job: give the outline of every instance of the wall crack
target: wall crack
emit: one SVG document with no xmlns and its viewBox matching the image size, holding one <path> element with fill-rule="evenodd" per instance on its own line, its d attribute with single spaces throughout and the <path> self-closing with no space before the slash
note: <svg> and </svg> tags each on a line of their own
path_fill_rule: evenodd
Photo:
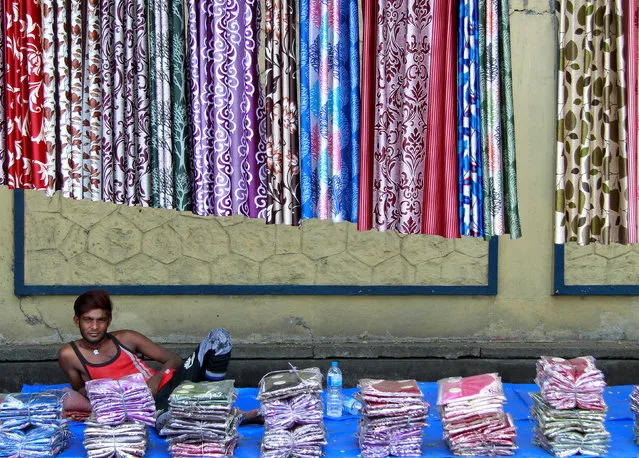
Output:
<svg viewBox="0 0 639 458">
<path fill-rule="evenodd" d="M 22 299 L 20 298 L 18 302 L 19 304 L 19 308 L 23 315 L 25 316 L 27 324 L 32 326 L 36 326 L 40 325 L 45 327 L 47 329 L 55 331 L 59 339 L 62 343 L 64 340 L 62 335 L 60 329 L 47 323 L 43 317 L 41 312 L 36 308 L 38 315 L 34 315 L 27 312 L 23 307 Z"/>
</svg>

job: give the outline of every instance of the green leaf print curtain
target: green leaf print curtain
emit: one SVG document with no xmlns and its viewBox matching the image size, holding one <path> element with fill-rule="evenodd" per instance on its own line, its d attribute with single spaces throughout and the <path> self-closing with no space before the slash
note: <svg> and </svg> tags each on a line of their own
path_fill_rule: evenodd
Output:
<svg viewBox="0 0 639 458">
<path fill-rule="evenodd" d="M 625 101 L 625 62 L 623 48 L 623 0 L 561 0 L 557 5 L 559 25 L 558 107 L 555 218 L 555 243 L 577 242 L 583 245 L 593 242 L 627 244 L 627 113 Z"/>
</svg>

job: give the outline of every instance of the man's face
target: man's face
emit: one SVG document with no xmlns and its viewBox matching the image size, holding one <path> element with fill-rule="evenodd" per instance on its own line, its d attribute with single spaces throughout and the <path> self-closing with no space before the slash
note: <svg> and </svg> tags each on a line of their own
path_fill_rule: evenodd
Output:
<svg viewBox="0 0 639 458">
<path fill-rule="evenodd" d="M 102 309 L 94 309 L 81 315 L 80 317 L 74 316 L 74 320 L 80 331 L 82 338 L 89 343 L 99 343 L 104 337 L 110 324 L 111 320 L 106 311 Z"/>
</svg>

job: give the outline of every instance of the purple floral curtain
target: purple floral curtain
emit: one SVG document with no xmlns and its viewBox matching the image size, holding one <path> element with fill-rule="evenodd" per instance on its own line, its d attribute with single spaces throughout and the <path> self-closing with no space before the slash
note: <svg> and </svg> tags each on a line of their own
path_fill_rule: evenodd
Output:
<svg viewBox="0 0 639 458">
<path fill-rule="evenodd" d="M 238 214 L 254 217 L 266 217 L 266 156 L 264 138 L 264 110 L 258 75 L 257 59 L 258 55 L 260 13 L 258 1 L 188 0 L 188 42 L 190 53 L 189 69 L 191 101 L 190 111 L 193 133 L 193 209 L 196 214 L 222 216 Z"/>
</svg>

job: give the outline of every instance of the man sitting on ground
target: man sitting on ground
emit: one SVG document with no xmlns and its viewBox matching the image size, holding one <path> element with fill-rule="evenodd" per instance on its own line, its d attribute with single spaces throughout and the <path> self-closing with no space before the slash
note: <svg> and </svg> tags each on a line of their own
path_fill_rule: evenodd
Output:
<svg viewBox="0 0 639 458">
<path fill-rule="evenodd" d="M 225 377 L 230 360 L 232 347 L 230 334 L 226 329 L 218 328 L 212 330 L 185 362 L 176 354 L 155 343 L 140 333 L 131 330 L 107 331 L 112 319 L 112 303 L 107 291 L 92 290 L 86 292 L 77 298 L 74 304 L 74 322 L 80 331 L 81 339 L 66 344 L 59 350 L 58 359 L 59 365 L 69 378 L 70 383 L 75 391 L 86 396 L 85 382 L 92 379 L 105 378 L 117 379 L 135 373 L 141 373 L 155 398 L 158 414 L 156 426 L 160 429 L 168 418 L 167 412 L 169 395 L 184 379 L 196 382 L 221 380 Z M 162 364 L 160 370 L 156 371 L 147 365 L 138 355 Z M 257 415 L 257 410 L 245 413 L 245 421 L 253 421 Z M 78 405 L 78 399 L 74 399 L 73 404 Z"/>
</svg>

